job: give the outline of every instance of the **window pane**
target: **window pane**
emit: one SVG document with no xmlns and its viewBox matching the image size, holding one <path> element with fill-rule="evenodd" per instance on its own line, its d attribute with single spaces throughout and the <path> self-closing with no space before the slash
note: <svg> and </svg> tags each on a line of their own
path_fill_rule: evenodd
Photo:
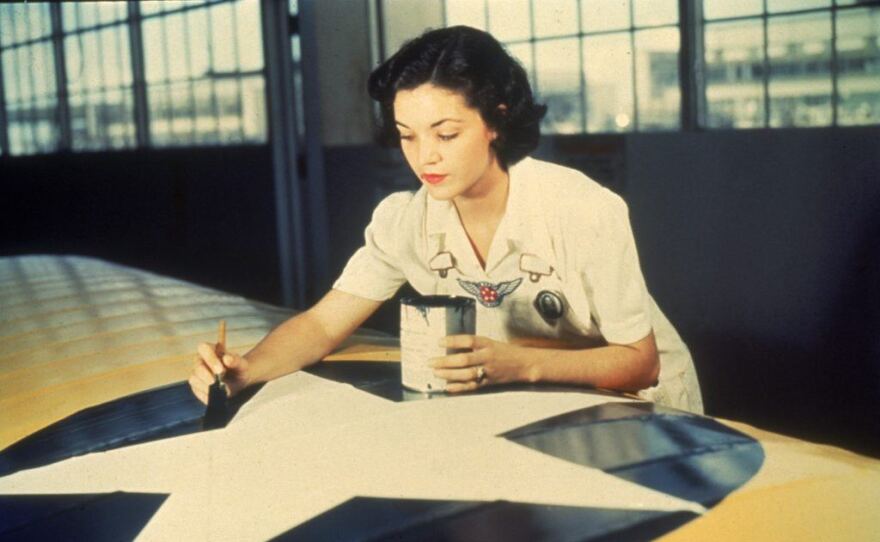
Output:
<svg viewBox="0 0 880 542">
<path fill-rule="evenodd" d="M 578 20 L 577 5 L 575 0 L 543 0 L 539 2 L 535 2 L 533 7 L 534 11 L 535 36 L 540 37 L 578 34 Z"/>
<path fill-rule="evenodd" d="M 831 0 L 767 0 L 767 9 L 769 13 L 787 12 L 801 10 L 817 8 L 828 7 L 831 5 Z"/>
<path fill-rule="evenodd" d="M 125 85 L 130 85 L 132 78 L 130 63 L 129 43 L 126 26 L 114 26 L 100 32 L 100 43 L 104 54 L 102 58 L 94 58 L 91 62 L 101 62 L 104 68 L 105 84 L 110 87 L 117 87 Z"/>
<path fill-rule="evenodd" d="M 485 6 L 483 0 L 446 0 L 446 26 L 465 25 L 484 30 L 486 29 L 485 10 Z"/>
<path fill-rule="evenodd" d="M 266 115 L 264 83 L 263 78 L 258 76 L 255 76 L 242 79 L 242 113 L 244 137 L 246 141 L 261 142 L 266 141 Z"/>
<path fill-rule="evenodd" d="M 89 2 L 76 2 L 76 20 L 79 28 L 86 28 L 95 26 L 98 22 L 96 10 L 94 4 Z"/>
<path fill-rule="evenodd" d="M 713 19 L 754 15 L 758 15 L 762 14 L 763 8 L 763 0 L 739 0 L 735 1 L 727 0 L 703 0 L 703 10 L 705 19 Z"/>
<path fill-rule="evenodd" d="M 530 43 L 519 43 L 521 44 L 510 45 L 506 46 L 507 51 L 520 63 L 528 75 L 530 82 L 534 83 L 535 79 L 534 70 L 534 64 L 532 60 L 532 48 Z"/>
<path fill-rule="evenodd" d="M 22 6 L 26 8 L 25 15 L 30 24 L 29 39 L 36 39 L 51 35 L 51 25 L 50 6 L 47 4 L 38 4 L 33 3 Z"/>
<path fill-rule="evenodd" d="M 237 28 L 237 33 L 235 39 L 238 47 L 239 63 L 239 69 L 245 71 L 260 70 L 263 66 L 262 40 L 259 3 L 255 0 L 242 0 L 237 3 L 235 14 L 235 21 Z"/>
<path fill-rule="evenodd" d="M 829 12 L 816 15 L 771 18 L 768 23 L 768 50 L 770 65 L 769 91 L 770 97 L 770 125 L 776 127 L 801 126 L 829 126 L 832 120 L 831 109 L 830 41 L 831 33 L 831 18 Z"/>
<path fill-rule="evenodd" d="M 209 72 L 210 67 L 208 35 L 207 28 L 208 30 L 207 10 L 201 9 L 189 11 L 183 14 L 185 23 L 187 29 L 185 47 L 186 52 L 188 56 L 188 64 L 186 70 L 189 75 L 193 77 L 203 77 Z"/>
<path fill-rule="evenodd" d="M 242 79 L 238 72 L 258 72 L 263 66 L 260 13 L 258 0 L 239 0 L 231 2 L 212 2 L 204 6 L 168 14 L 169 9 L 183 5 L 164 4 L 163 13 L 146 19 L 143 25 L 151 136 L 155 145 L 236 143 L 246 141 L 265 141 L 266 136 L 262 73 Z"/>
<path fill-rule="evenodd" d="M 19 73 L 17 61 L 17 54 L 15 50 L 2 51 L 3 82 L 5 97 L 7 103 L 18 103 L 21 98 L 19 90 Z"/>
<path fill-rule="evenodd" d="M 164 37 L 163 22 L 163 18 L 152 18 L 143 21 L 142 26 L 142 30 L 144 50 L 145 72 L 145 78 L 148 83 L 153 83 L 167 79 L 167 68 L 165 60 L 167 43 Z"/>
<path fill-rule="evenodd" d="M 13 74 L 13 79 L 19 82 L 20 101 L 28 101 L 32 99 L 34 91 L 33 73 L 29 67 L 33 65 L 32 54 L 32 47 L 25 46 L 13 50 L 17 58 L 17 70 Z"/>
<path fill-rule="evenodd" d="M 763 126 L 765 117 L 764 90 L 764 75 L 763 25 L 760 19 L 709 24 L 705 27 L 705 46 L 707 125 L 711 127 L 730 128 L 751 128 Z"/>
<path fill-rule="evenodd" d="M 184 47 L 186 38 L 185 13 L 179 13 L 162 18 L 165 20 L 164 37 L 166 43 L 162 45 L 167 50 L 168 74 L 168 78 L 172 80 L 178 80 L 189 77 L 191 75 L 188 68 L 188 59 Z"/>
<path fill-rule="evenodd" d="M 167 84 L 156 84 L 148 86 L 148 97 L 151 139 L 154 144 L 159 146 L 169 144 L 174 142 L 172 129 L 170 99 L 168 92 Z"/>
<path fill-rule="evenodd" d="M 837 54 L 839 102 L 838 107 L 838 125 L 854 125 L 880 123 L 880 50 L 878 38 L 880 34 L 880 8 L 874 8 L 840 11 L 837 16 Z"/>
<path fill-rule="evenodd" d="M 530 19 L 529 0 L 488 0 L 490 33 L 500 41 L 515 41 L 530 38 Z"/>
<path fill-rule="evenodd" d="M 0 4 L 0 48 L 12 42 L 14 37 L 14 17 L 15 13 L 12 5 L 4 5 Z"/>
<path fill-rule="evenodd" d="M 680 126 L 680 93 L 678 67 L 679 33 L 675 27 L 635 32 L 635 57 L 638 122 L 638 130 L 652 130 L 676 128 Z"/>
<path fill-rule="evenodd" d="M 33 90 L 34 96 L 39 98 L 50 97 L 55 97 L 57 93 L 54 59 L 54 53 L 50 42 L 44 41 L 28 47 L 32 56 L 31 63 L 27 69 L 32 73 L 34 86 Z"/>
<path fill-rule="evenodd" d="M 581 17 L 582 27 L 584 32 L 595 32 L 600 31 L 622 29 L 630 27 L 630 4 L 629 0 L 612 1 L 604 0 L 582 0 L 581 5 Z"/>
<path fill-rule="evenodd" d="M 632 79 L 632 51 L 629 33 L 621 33 L 602 36 L 584 38 L 584 66 L 586 82 L 586 119 L 588 132 L 619 132 L 632 131 L 634 127 L 634 101 Z"/>
<path fill-rule="evenodd" d="M 194 90 L 196 103 L 195 128 L 196 136 L 195 134 L 196 142 L 201 143 L 215 143 L 219 142 L 219 135 L 217 123 L 213 105 L 213 83 L 207 80 L 199 81 L 194 84 Z"/>
<path fill-rule="evenodd" d="M 208 8 L 211 27 L 211 49 L 213 57 L 213 71 L 218 72 L 228 72 L 237 70 L 237 60 L 235 54 L 235 35 L 233 30 L 232 19 L 234 15 L 231 4 L 225 3 Z"/>
<path fill-rule="evenodd" d="M 239 106 L 239 96 L 236 82 L 226 79 L 217 82 L 216 87 L 220 115 L 218 119 L 221 140 L 225 142 L 236 142 L 240 140 L 241 122 L 241 118 Z"/>
<path fill-rule="evenodd" d="M 574 38 L 537 42 L 535 52 L 536 56 L 537 76 L 536 86 L 539 97 L 548 107 L 548 111 L 542 123 L 543 129 L 549 133 L 577 133 L 581 131 L 581 102 L 578 40 Z"/>
<path fill-rule="evenodd" d="M 634 4 L 634 18 L 636 27 L 659 25 L 674 24 L 678 23 L 678 5 L 677 0 L 636 0 Z"/>
<path fill-rule="evenodd" d="M 161 12 L 162 6 L 165 2 L 162 0 L 143 0 L 139 3 L 141 15 L 147 15 L 156 13 Z"/>
</svg>

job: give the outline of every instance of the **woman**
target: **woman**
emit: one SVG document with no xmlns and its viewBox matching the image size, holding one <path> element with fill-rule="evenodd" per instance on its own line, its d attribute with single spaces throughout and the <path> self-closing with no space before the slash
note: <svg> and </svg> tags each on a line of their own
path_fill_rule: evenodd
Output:
<svg viewBox="0 0 880 542">
<path fill-rule="evenodd" d="M 326 356 L 407 281 L 422 294 L 473 295 L 477 301 L 477 335 L 447 337 L 446 347 L 472 350 L 434 360 L 435 375 L 447 380 L 447 391 L 455 393 L 508 382 L 551 382 L 584 385 L 634 392 L 660 403 L 701 413 L 702 401 L 693 365 L 686 347 L 645 290 L 624 201 L 578 171 L 525 157 L 537 147 L 540 120 L 547 109 L 535 103 L 525 72 L 490 35 L 465 26 L 430 31 L 409 42 L 370 75 L 368 92 L 380 105 L 382 138 L 399 146 L 422 185 L 419 191 L 394 193 L 379 204 L 365 233 L 366 243 L 352 257 L 329 293 L 310 309 L 280 325 L 244 356 L 228 353 L 218 360 L 210 343 L 201 343 L 190 383 L 195 395 L 204 402 L 215 374 L 223 374 L 231 395 L 248 386 L 298 370 Z"/>
</svg>

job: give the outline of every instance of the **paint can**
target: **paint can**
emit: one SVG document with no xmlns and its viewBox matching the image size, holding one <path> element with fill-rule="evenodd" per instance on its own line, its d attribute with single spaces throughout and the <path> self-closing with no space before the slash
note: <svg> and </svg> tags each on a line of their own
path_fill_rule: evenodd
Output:
<svg viewBox="0 0 880 542">
<path fill-rule="evenodd" d="M 460 349 L 448 349 L 438 345 L 444 336 L 464 334 L 474 335 L 476 327 L 476 312 L 475 299 L 468 297 L 433 295 L 408 297 L 401 299 L 401 378 L 404 387 L 424 393 L 432 393 L 445 391 L 446 380 L 435 377 L 430 364 L 431 359 L 464 351 Z"/>
</svg>

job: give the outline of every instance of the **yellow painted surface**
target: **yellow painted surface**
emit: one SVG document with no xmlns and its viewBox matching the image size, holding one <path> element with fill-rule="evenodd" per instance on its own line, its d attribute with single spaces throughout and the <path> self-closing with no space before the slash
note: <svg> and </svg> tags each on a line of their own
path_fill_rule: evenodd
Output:
<svg viewBox="0 0 880 542">
<path fill-rule="evenodd" d="M 216 342 L 218 320 L 227 320 L 229 349 L 244 353 L 254 346 L 264 335 L 294 312 L 179 281 L 92 259 L 73 257 L 32 256 L 16 258 L 0 258 L 0 342 L 4 347 L 0 352 L 0 449 L 81 410 L 139 392 L 187 380 L 199 342 Z M 327 360 L 400 361 L 396 339 L 370 333 L 355 335 Z"/>
<path fill-rule="evenodd" d="M 0 259 L 0 364 L 0 449 L 80 410 L 149 389 L 183 381 L 188 377 L 198 342 L 216 340 L 217 321 L 223 318 L 228 322 L 229 348 L 243 353 L 292 312 L 182 282 L 86 258 L 28 257 Z M 765 463 L 755 477 L 706 514 L 663 538 L 671 541 L 778 540 L 880 540 L 880 462 L 833 447 L 823 446 L 763 431 L 742 423 L 722 422 L 759 440 L 765 451 Z M 357 335 L 325 359 L 333 361 L 399 362 L 401 356 L 395 339 L 372 334 Z"/>
</svg>

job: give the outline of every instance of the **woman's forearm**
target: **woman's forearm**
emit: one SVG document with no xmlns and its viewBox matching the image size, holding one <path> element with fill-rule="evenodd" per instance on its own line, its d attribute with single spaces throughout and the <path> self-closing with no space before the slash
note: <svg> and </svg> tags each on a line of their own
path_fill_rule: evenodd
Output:
<svg viewBox="0 0 880 542">
<path fill-rule="evenodd" d="M 323 327 L 310 313 L 306 311 L 284 322 L 267 335 L 252 349 L 244 356 L 251 365 L 251 383 L 265 382 L 296 371 L 318 361 L 328 354 L 340 342 L 328 336 Z"/>
<path fill-rule="evenodd" d="M 653 333 L 643 339 L 632 344 L 620 345 L 615 344 L 580 350 L 571 350 L 543 348 L 515 347 L 514 356 L 522 370 L 520 379 L 530 382 L 570 383 L 624 391 L 635 391 L 655 385 L 659 372 L 659 359 Z"/>
</svg>

